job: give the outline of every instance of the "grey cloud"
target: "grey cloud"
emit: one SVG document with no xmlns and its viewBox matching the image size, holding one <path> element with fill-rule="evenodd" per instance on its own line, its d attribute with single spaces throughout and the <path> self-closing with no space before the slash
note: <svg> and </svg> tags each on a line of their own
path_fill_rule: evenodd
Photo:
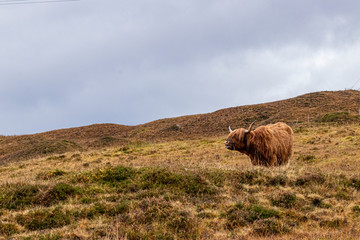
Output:
<svg viewBox="0 0 360 240">
<path fill-rule="evenodd" d="M 296 1 L 274 0 L 240 1 L 236 0 L 218 1 L 213 0 L 177 1 L 84 1 L 62 4 L 48 4 L 32 6 L 0 6 L 0 33 L 2 37 L 0 73 L 0 134 L 29 133 L 94 123 L 109 122 L 134 125 L 161 118 L 213 111 L 226 107 L 277 100 L 312 91 L 341 89 L 349 87 L 360 77 L 358 72 L 360 48 L 359 15 L 357 11 L 360 4 L 356 0 L 340 4 L 336 1 Z"/>
</svg>

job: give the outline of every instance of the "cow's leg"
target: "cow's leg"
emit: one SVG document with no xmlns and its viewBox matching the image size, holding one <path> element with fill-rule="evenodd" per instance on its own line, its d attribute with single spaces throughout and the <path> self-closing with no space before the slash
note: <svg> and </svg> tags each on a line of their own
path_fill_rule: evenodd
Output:
<svg viewBox="0 0 360 240">
<path fill-rule="evenodd" d="M 277 159 L 276 155 L 272 155 L 271 159 L 270 157 L 269 166 L 271 167 L 275 166 L 276 162 L 277 164 Z"/>
</svg>

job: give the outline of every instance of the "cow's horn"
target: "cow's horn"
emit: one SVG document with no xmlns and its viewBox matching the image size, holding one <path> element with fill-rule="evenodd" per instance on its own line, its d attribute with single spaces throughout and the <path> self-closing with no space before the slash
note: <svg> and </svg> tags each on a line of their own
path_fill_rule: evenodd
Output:
<svg viewBox="0 0 360 240">
<path fill-rule="evenodd" d="M 229 125 L 229 129 L 230 133 L 233 131 Z"/>
<path fill-rule="evenodd" d="M 256 121 L 256 120 L 252 122 L 249 127 L 248 130 L 245 131 L 245 133 L 249 133 L 251 130 L 253 126 Z"/>
</svg>

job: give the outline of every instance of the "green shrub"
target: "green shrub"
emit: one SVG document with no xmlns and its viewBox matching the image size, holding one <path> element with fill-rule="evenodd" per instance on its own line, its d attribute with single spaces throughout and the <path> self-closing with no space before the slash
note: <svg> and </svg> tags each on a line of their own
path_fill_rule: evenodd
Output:
<svg viewBox="0 0 360 240">
<path fill-rule="evenodd" d="M 136 141 L 136 142 L 128 144 L 129 145 L 124 146 L 117 150 L 125 154 L 129 154 L 139 150 L 140 148 L 144 146 L 144 143 L 140 141 Z"/>
<path fill-rule="evenodd" d="M 62 235 L 58 233 L 56 234 L 48 234 L 40 236 L 39 235 L 39 240 L 59 240 L 64 239 L 64 235 L 63 237 Z M 71 238 L 74 239 L 76 238 Z"/>
<path fill-rule="evenodd" d="M 38 205 L 49 206 L 58 202 L 63 201 L 77 194 L 80 192 L 79 188 L 70 185 L 65 183 L 59 183 L 49 189 L 46 187 L 34 185 L 11 185 L 7 186 L 5 190 L 2 194 L 0 192 L 0 208 L 11 209 L 23 209 L 29 206 L 34 205 Z"/>
<path fill-rule="evenodd" d="M 345 123 L 354 122 L 359 120 L 359 117 L 350 115 L 348 112 L 331 112 L 333 113 L 328 113 L 316 119 L 317 122 L 328 123 Z"/>
<path fill-rule="evenodd" d="M 33 205 L 37 203 L 37 198 L 38 194 L 40 191 L 40 187 L 36 185 L 7 185 L 3 191 L 4 192 L 0 192 L 0 208 L 11 209 L 22 209 L 30 205 Z"/>
<path fill-rule="evenodd" d="M 356 213 L 360 213 L 360 206 L 354 206 L 352 209 L 353 212 Z"/>
<path fill-rule="evenodd" d="M 171 206 L 169 202 L 159 199 L 148 199 L 144 200 L 139 203 L 139 207 L 142 211 L 142 213 L 137 220 L 141 223 L 148 223 L 156 221 L 160 221 L 162 222 L 166 221 L 166 220 L 174 210 L 172 206 Z"/>
<path fill-rule="evenodd" d="M 274 177 L 270 177 L 267 179 L 267 183 L 265 183 L 269 186 L 286 186 L 288 184 L 288 180 L 289 181 L 287 176 L 285 175 L 277 175 Z"/>
<path fill-rule="evenodd" d="M 42 196 L 38 199 L 40 204 L 45 206 L 49 206 L 58 202 L 66 200 L 70 197 L 74 196 L 75 195 L 80 192 L 79 188 L 75 187 L 72 186 L 66 183 L 58 183 L 50 189 Z"/>
<path fill-rule="evenodd" d="M 97 202 L 97 203 L 91 205 L 84 208 L 79 211 L 74 212 L 73 216 L 77 219 L 81 219 L 86 218 L 92 219 L 102 215 L 109 216 L 115 216 L 121 214 L 127 213 L 129 211 L 129 207 L 127 203 L 128 202 L 122 202 L 115 204 L 110 204 Z"/>
<path fill-rule="evenodd" d="M 118 203 L 113 206 L 109 209 L 107 211 L 107 215 L 111 216 L 115 216 L 121 214 L 127 213 L 129 210 L 129 206 L 127 202 L 123 201 L 123 202 Z"/>
<path fill-rule="evenodd" d="M 308 133 L 309 131 L 309 129 L 302 126 L 301 126 L 297 128 L 294 128 L 294 133 Z"/>
<path fill-rule="evenodd" d="M 103 203 L 95 203 L 88 209 L 85 210 L 87 211 L 83 213 L 87 214 L 83 216 L 90 219 L 92 219 L 97 216 L 101 215 L 105 215 L 105 214 L 107 211 L 107 205 L 106 205 Z"/>
<path fill-rule="evenodd" d="M 226 179 L 226 175 L 227 176 L 224 171 L 220 170 L 216 170 L 212 172 L 207 172 L 205 176 L 207 179 L 217 187 L 224 187 Z"/>
<path fill-rule="evenodd" d="M 336 199 L 341 200 L 351 200 L 352 198 L 352 197 L 349 193 L 348 194 L 346 190 L 343 190 L 339 191 L 339 192 L 335 194 Z"/>
<path fill-rule="evenodd" d="M 311 200 L 311 204 L 316 207 L 323 208 L 329 208 L 332 206 L 323 202 L 323 199 L 318 196 L 314 196 L 316 197 L 312 197 Z"/>
<path fill-rule="evenodd" d="M 20 214 L 16 216 L 17 223 L 23 226 L 27 229 L 32 231 L 39 230 L 58 228 L 67 225 L 71 224 L 71 212 L 62 210 L 59 206 L 53 210 L 45 209 L 33 211 L 25 214 Z"/>
<path fill-rule="evenodd" d="M 188 174 L 190 175 L 185 175 L 185 181 L 181 184 L 180 188 L 184 189 L 186 193 L 193 195 L 199 195 L 204 194 L 211 195 L 216 193 L 216 189 L 206 181 L 203 177 L 198 174 Z"/>
<path fill-rule="evenodd" d="M 102 146 L 105 146 L 113 144 L 117 142 L 118 140 L 117 138 L 110 136 L 106 136 L 101 138 L 100 139 L 99 141 Z"/>
<path fill-rule="evenodd" d="M 320 173 L 305 173 L 305 175 L 301 176 L 298 177 L 295 182 L 295 185 L 300 186 L 308 185 L 313 184 L 321 184 L 325 183 L 326 179 L 324 175 Z"/>
<path fill-rule="evenodd" d="M 251 171 L 249 170 L 247 171 L 235 173 L 235 178 L 239 183 L 253 185 L 259 184 L 263 184 L 265 182 L 263 174 L 259 171 L 253 170 L 255 171 Z"/>
<path fill-rule="evenodd" d="M 275 206 L 287 208 L 291 208 L 295 207 L 297 203 L 297 199 L 295 194 L 291 193 L 286 193 L 282 194 L 276 198 L 273 198 L 272 200 L 272 204 Z"/>
<path fill-rule="evenodd" d="M 360 215 L 360 206 L 355 206 L 353 207 L 352 208 L 352 212 L 354 217 L 359 217 Z"/>
<path fill-rule="evenodd" d="M 301 155 L 296 159 L 299 161 L 308 163 L 316 161 L 317 157 L 316 159 L 316 156 L 312 155 Z"/>
<path fill-rule="evenodd" d="M 319 225 L 322 227 L 336 228 L 337 229 L 341 228 L 347 225 L 348 223 L 346 219 L 341 219 L 337 218 L 333 220 L 325 220 L 321 221 Z"/>
<path fill-rule="evenodd" d="M 360 190 L 360 178 L 358 178 L 354 177 L 350 179 L 351 183 L 350 185 L 355 188 L 355 189 Z"/>
<path fill-rule="evenodd" d="M 138 207 L 139 207 L 142 213 L 137 216 L 137 220 L 139 223 L 149 225 L 149 230 L 153 227 L 159 226 L 162 231 L 166 230 L 167 233 L 171 233 L 177 236 L 182 239 L 196 239 L 196 233 L 195 229 L 197 225 L 196 221 L 192 218 L 188 212 L 184 210 L 179 210 L 178 208 L 174 207 L 168 202 L 162 199 L 152 198 L 154 199 L 147 199 L 140 202 Z"/>
<path fill-rule="evenodd" d="M 97 201 L 97 199 L 95 199 L 87 197 L 84 197 L 80 199 L 80 202 L 83 204 L 90 204 Z"/>
<path fill-rule="evenodd" d="M 65 171 L 57 169 L 47 172 L 45 172 L 38 174 L 36 178 L 39 179 L 45 180 L 49 180 L 53 178 L 57 178 L 56 177 L 65 175 L 66 173 Z"/>
<path fill-rule="evenodd" d="M 242 227 L 253 223 L 258 220 L 272 218 L 278 218 L 280 217 L 280 213 L 276 210 L 267 208 L 260 205 L 255 204 L 251 204 L 247 206 L 240 202 L 239 202 L 229 209 L 225 214 L 227 221 L 226 225 L 229 230 L 233 230 L 237 227 Z"/>
<path fill-rule="evenodd" d="M 143 188 L 146 189 L 154 187 L 162 187 L 171 185 L 173 186 L 177 186 L 181 185 L 184 181 L 184 179 L 183 175 L 172 173 L 171 172 L 164 169 L 146 169 L 141 176 L 141 180 Z"/>
<path fill-rule="evenodd" d="M 184 191 L 188 194 L 193 195 L 198 195 L 207 194 L 209 195 L 217 193 L 215 187 L 209 184 L 203 177 L 198 174 L 194 173 L 181 174 L 173 173 L 164 169 L 153 169 L 144 171 L 141 177 L 141 184 L 143 189 L 171 187 L 177 189 Z"/>
<path fill-rule="evenodd" d="M 135 173 L 136 172 L 132 169 L 127 167 L 120 166 L 116 166 L 118 167 L 109 167 L 101 169 L 99 169 L 92 175 L 93 179 L 92 180 L 97 182 L 98 181 L 103 183 L 107 183 L 113 185 L 117 183 L 128 179 L 133 177 Z"/>
<path fill-rule="evenodd" d="M 4 236 L 10 236 L 19 232 L 19 230 L 17 226 L 11 223 L 1 223 L 0 221 L 0 237 L 1 235 Z"/>
<path fill-rule="evenodd" d="M 132 152 L 129 146 L 123 146 L 125 147 L 121 147 L 118 151 L 122 152 L 126 154 L 128 154 Z"/>
<path fill-rule="evenodd" d="M 196 226 L 196 222 L 191 218 L 189 213 L 185 211 L 173 211 L 167 220 L 167 227 L 173 232 L 177 234 L 186 239 L 196 239 L 196 232 L 193 230 Z"/>
<path fill-rule="evenodd" d="M 278 218 L 280 216 L 279 212 L 273 209 L 269 209 L 265 207 L 258 205 L 250 205 L 250 207 L 248 207 L 247 212 L 248 213 L 245 217 L 245 218 L 247 221 L 252 223 L 253 222 L 256 220 L 261 219 L 265 219 L 269 218 L 274 217 Z"/>
</svg>

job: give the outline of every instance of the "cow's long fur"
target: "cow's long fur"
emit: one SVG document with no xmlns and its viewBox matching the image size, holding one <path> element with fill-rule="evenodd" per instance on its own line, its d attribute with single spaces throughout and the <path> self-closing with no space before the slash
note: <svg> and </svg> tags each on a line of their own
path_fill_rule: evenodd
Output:
<svg viewBox="0 0 360 240">
<path fill-rule="evenodd" d="M 239 151 L 249 156 L 253 165 L 272 166 L 278 166 L 287 164 L 292 154 L 293 136 L 293 131 L 287 124 L 280 122 L 277 123 L 259 127 L 252 131 L 248 131 L 242 128 L 232 131 L 229 135 L 225 143 L 226 148 Z"/>
</svg>

